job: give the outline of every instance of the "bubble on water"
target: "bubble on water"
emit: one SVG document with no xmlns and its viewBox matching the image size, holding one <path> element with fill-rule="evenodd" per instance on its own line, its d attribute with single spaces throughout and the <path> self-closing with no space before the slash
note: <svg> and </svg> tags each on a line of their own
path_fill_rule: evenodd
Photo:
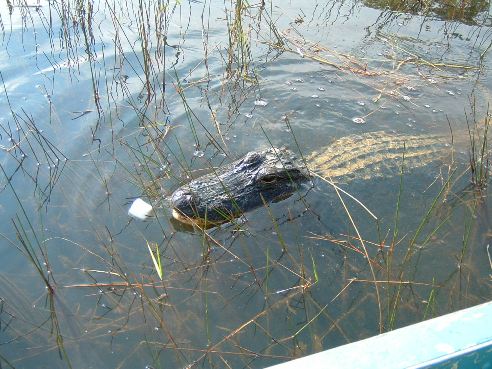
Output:
<svg viewBox="0 0 492 369">
<path fill-rule="evenodd" d="M 321 91 L 325 91 L 325 88 L 321 87 L 318 87 L 318 90 Z"/>
<path fill-rule="evenodd" d="M 365 102 L 363 101 L 357 101 L 357 104 L 361 106 L 365 106 Z"/>
<path fill-rule="evenodd" d="M 315 94 L 311 95 L 311 98 L 319 98 L 319 96 Z"/>
<path fill-rule="evenodd" d="M 360 117 L 355 117 L 351 120 L 355 123 L 358 124 L 365 124 L 366 122 L 364 118 Z"/>
<path fill-rule="evenodd" d="M 284 83 L 287 85 L 292 85 L 292 81 L 288 80 Z"/>
<path fill-rule="evenodd" d="M 297 88 L 296 87 L 292 87 L 291 90 L 293 91 L 297 91 Z"/>
<path fill-rule="evenodd" d="M 429 104 L 425 104 L 424 107 L 426 108 L 430 108 L 430 105 Z"/>
<path fill-rule="evenodd" d="M 439 112 L 435 109 L 432 109 L 433 114 L 434 113 L 436 113 Z"/>
<path fill-rule="evenodd" d="M 204 152 L 201 150 L 196 150 L 193 154 L 193 156 L 200 158 L 204 156 Z"/>
<path fill-rule="evenodd" d="M 403 99 L 406 101 L 410 101 L 411 100 L 410 96 L 404 95 L 403 94 Z"/>
<path fill-rule="evenodd" d="M 255 99 L 254 104 L 255 106 L 259 106 L 263 107 L 268 105 L 268 102 L 264 100 L 260 99 L 256 100 Z"/>
<path fill-rule="evenodd" d="M 254 115 L 250 113 L 246 113 L 244 114 L 246 118 L 252 118 L 253 116 Z"/>
<path fill-rule="evenodd" d="M 304 80 L 302 78 L 298 78 L 294 81 L 300 83 L 304 83 Z"/>
<path fill-rule="evenodd" d="M 453 91 L 449 90 L 447 91 L 446 91 L 448 95 L 454 96 L 455 94 Z"/>
<path fill-rule="evenodd" d="M 315 104 L 316 107 L 320 107 L 322 105 L 319 104 Z"/>
</svg>

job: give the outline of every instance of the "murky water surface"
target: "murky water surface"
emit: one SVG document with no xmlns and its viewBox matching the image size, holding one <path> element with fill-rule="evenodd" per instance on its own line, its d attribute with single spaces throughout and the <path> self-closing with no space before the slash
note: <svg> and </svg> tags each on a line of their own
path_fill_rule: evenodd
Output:
<svg viewBox="0 0 492 369">
<path fill-rule="evenodd" d="M 439 1 L 431 8 L 403 7 L 390 1 L 316 2 L 257 2 L 175 1 L 129 2 L 117 3 L 91 1 L 72 4 L 42 1 L 28 5 L 12 2 L 1 3 L 2 50 L 0 54 L 1 98 L 0 248 L 3 262 L 0 271 L 0 366 L 18 368 L 105 368 L 264 367 L 491 300 L 490 228 L 487 167 L 488 145 L 483 145 L 490 91 L 490 5 L 482 0 L 464 8 L 448 8 Z M 166 197 L 183 184 L 249 152 L 271 146 L 287 146 L 319 174 L 292 197 L 249 212 L 230 223 L 203 232 L 174 222 Z M 138 196 L 153 204 L 156 216 L 142 223 L 126 215 L 131 202 Z M 162 280 L 157 273 L 148 248 L 160 254 Z M 335 190 L 328 180 L 332 179 L 352 197 Z"/>
</svg>

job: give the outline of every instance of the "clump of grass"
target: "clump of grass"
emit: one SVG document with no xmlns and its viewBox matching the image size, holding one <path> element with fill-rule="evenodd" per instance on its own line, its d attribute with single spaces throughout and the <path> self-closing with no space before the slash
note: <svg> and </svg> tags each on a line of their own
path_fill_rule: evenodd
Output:
<svg viewBox="0 0 492 369">
<path fill-rule="evenodd" d="M 488 135 L 491 117 L 488 108 L 485 118 L 481 121 L 477 119 L 477 115 L 475 101 L 472 101 L 471 123 L 467 114 L 466 117 L 470 145 L 469 150 L 469 159 L 471 178 L 471 182 L 476 190 L 482 190 L 486 188 L 488 183 L 490 166 L 490 160 L 488 144 Z"/>
<path fill-rule="evenodd" d="M 247 5 L 244 1 L 240 0 L 236 2 L 232 15 L 232 19 L 228 19 L 228 28 L 229 42 L 227 56 L 228 60 L 227 67 L 227 76 L 231 76 L 235 73 L 233 66 L 236 65 L 237 71 L 240 75 L 247 76 L 251 58 L 248 34 L 244 27 L 243 20 L 244 14 L 247 8 Z"/>
<path fill-rule="evenodd" d="M 16 234 L 17 242 L 15 246 L 26 258 L 30 264 L 34 267 L 46 288 L 46 303 L 50 316 L 42 325 L 46 323 L 50 323 L 50 332 L 55 338 L 60 358 L 65 360 L 69 368 L 73 368 L 65 348 L 62 334 L 55 304 L 56 299 L 55 290 L 56 281 L 51 273 L 47 250 L 43 247 L 42 242 L 23 204 L 19 195 L 12 184 L 11 178 L 7 174 L 4 167 L 0 164 L 0 169 L 20 209 L 20 215 L 18 214 L 12 220 L 12 224 Z"/>
</svg>

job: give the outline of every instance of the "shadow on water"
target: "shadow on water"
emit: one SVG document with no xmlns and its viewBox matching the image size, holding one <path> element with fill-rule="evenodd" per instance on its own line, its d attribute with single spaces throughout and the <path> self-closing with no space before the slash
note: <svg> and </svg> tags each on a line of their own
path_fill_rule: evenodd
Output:
<svg viewBox="0 0 492 369">
<path fill-rule="evenodd" d="M 35 3 L 8 1 L 0 6 L 4 53 L 0 57 L 2 88 L 0 127 L 0 215 L 0 249 L 5 260 L 0 271 L 0 366 L 8 368 L 64 368 L 263 367 L 367 337 L 491 299 L 489 162 L 490 40 L 488 3 L 480 1 L 452 5 L 448 3 L 334 2 L 309 4 L 235 1 L 223 3 L 188 1 Z M 172 217 L 167 197 L 179 187 L 242 157 L 245 153 L 273 146 L 288 146 L 313 173 L 312 182 L 288 198 L 247 212 L 227 223 L 208 229 L 181 224 Z M 153 216 L 141 222 L 127 216 L 128 206 L 138 196 L 153 204 Z"/>
</svg>

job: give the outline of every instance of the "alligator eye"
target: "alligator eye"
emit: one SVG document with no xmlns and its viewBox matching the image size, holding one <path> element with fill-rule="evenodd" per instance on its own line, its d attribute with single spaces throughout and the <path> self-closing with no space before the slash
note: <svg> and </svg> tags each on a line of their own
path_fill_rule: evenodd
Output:
<svg viewBox="0 0 492 369">
<path fill-rule="evenodd" d="M 259 178 L 260 183 L 265 184 L 273 184 L 273 183 L 277 182 L 278 179 L 277 176 L 272 175 L 269 175 Z"/>
</svg>

